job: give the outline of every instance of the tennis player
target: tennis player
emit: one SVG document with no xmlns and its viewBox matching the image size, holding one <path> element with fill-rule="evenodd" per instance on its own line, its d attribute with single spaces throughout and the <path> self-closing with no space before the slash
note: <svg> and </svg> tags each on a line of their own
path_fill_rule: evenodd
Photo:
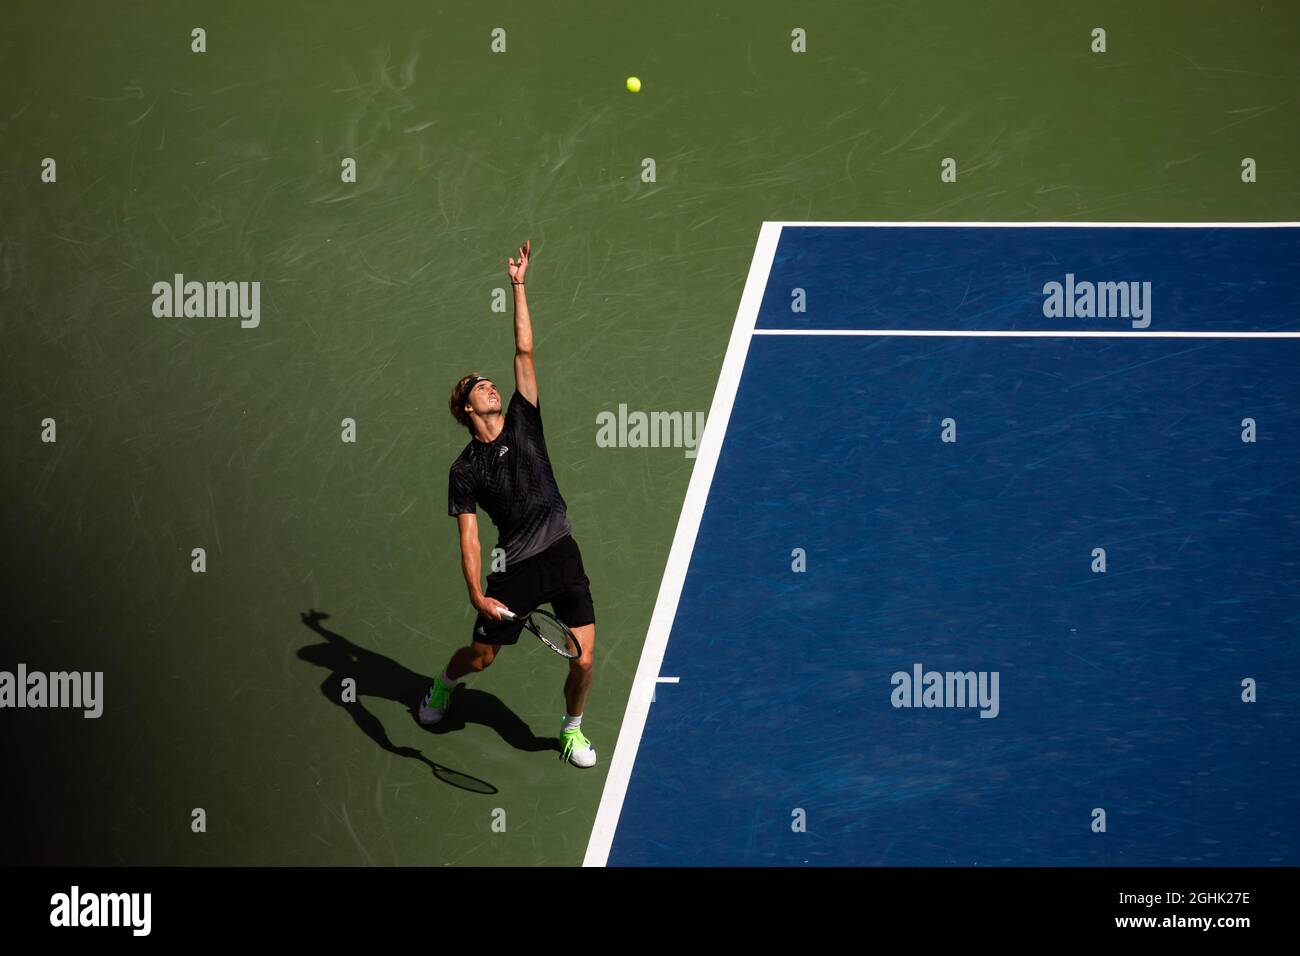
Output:
<svg viewBox="0 0 1300 956">
<path fill-rule="evenodd" d="M 453 417 L 470 432 L 471 440 L 450 468 L 448 514 L 457 517 L 462 568 L 472 604 L 478 612 L 469 644 L 456 651 L 419 706 L 418 719 L 425 725 L 437 723 L 446 713 L 460 678 L 491 666 L 502 646 L 517 643 L 523 624 L 500 617 L 502 607 L 521 617 L 548 602 L 557 618 L 573 631 L 582 649 L 581 657 L 571 660 L 564 688 L 566 712 L 560 734 L 561 758 L 583 769 L 596 765 L 595 750 L 580 728 L 592 675 L 595 617 L 589 582 L 553 472 L 545 443 L 534 362 L 531 323 L 525 293 L 525 279 L 531 251 L 529 240 L 519 250 L 519 260 L 507 259 L 514 300 L 515 390 L 504 410 L 499 390 L 489 378 L 476 374 L 464 376 L 453 389 L 448 403 Z M 480 588 L 481 561 L 476 505 L 481 505 L 498 530 L 498 548 L 504 551 L 505 569 L 488 574 L 486 594 Z"/>
</svg>

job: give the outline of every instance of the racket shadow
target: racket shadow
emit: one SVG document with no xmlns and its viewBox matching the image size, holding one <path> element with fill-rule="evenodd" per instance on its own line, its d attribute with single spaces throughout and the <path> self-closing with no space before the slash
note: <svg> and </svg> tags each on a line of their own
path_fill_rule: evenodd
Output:
<svg viewBox="0 0 1300 956">
<path fill-rule="evenodd" d="M 394 745 L 381 721 L 363 705 L 363 696 L 385 698 L 406 706 L 414 721 L 417 704 L 433 679 L 417 673 L 380 654 L 362 648 L 320 624 L 330 616 L 314 609 L 300 614 L 304 625 L 326 640 L 322 643 L 298 649 L 297 656 L 304 661 L 330 671 L 321 685 L 321 693 L 332 705 L 343 708 L 362 731 L 384 751 L 425 764 L 437 779 L 459 789 L 482 794 L 495 794 L 500 791 L 491 783 L 442 765 L 428 757 L 419 749 Z M 343 702 L 343 682 L 347 677 L 356 681 L 358 701 Z"/>
</svg>

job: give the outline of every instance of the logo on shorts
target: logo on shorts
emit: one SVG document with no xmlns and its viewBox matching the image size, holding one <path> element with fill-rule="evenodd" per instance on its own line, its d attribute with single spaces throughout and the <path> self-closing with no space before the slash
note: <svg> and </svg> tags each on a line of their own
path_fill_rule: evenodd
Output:
<svg viewBox="0 0 1300 956">
<path fill-rule="evenodd" d="M 504 456 L 508 451 L 508 446 L 502 445 L 499 449 L 498 456 L 499 458 Z"/>
<path fill-rule="evenodd" d="M 481 635 L 486 635 L 485 628 L 480 624 L 475 632 Z"/>
</svg>

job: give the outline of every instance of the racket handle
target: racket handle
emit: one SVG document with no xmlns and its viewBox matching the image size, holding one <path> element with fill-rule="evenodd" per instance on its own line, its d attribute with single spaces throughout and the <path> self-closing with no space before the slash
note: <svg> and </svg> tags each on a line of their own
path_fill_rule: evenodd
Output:
<svg viewBox="0 0 1300 956">
<path fill-rule="evenodd" d="M 516 619 L 516 615 L 507 609 L 499 607 L 498 612 L 502 619 L 512 621 Z"/>
</svg>

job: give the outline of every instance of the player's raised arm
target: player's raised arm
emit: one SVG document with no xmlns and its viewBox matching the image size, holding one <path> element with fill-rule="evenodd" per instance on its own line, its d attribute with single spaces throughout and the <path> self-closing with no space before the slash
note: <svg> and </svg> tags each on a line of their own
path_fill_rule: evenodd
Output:
<svg viewBox="0 0 1300 956">
<path fill-rule="evenodd" d="M 530 240 L 526 240 L 525 245 L 519 248 L 519 259 L 508 258 L 508 269 L 514 296 L 515 318 L 515 354 L 514 365 L 517 391 L 535 407 L 538 403 L 538 388 L 533 356 L 533 341 L 531 323 L 525 292 L 525 278 L 531 253 Z"/>
</svg>

